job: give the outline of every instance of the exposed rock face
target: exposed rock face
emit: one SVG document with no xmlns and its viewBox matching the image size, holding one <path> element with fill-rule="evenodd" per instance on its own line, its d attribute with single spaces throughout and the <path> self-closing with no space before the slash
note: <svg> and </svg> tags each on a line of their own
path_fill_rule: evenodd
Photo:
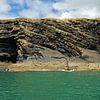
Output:
<svg viewBox="0 0 100 100">
<path fill-rule="evenodd" d="M 17 47 L 16 42 L 13 37 L 8 37 L 10 38 L 0 38 L 0 61 L 9 61 L 16 62 L 17 60 L 17 55 L 18 55 L 17 51 Z"/>
<path fill-rule="evenodd" d="M 21 19 L 5 20 L 0 20 L 0 61 L 5 61 L 3 62 L 9 61 L 14 62 L 28 60 L 38 60 L 40 59 L 49 61 L 51 59 L 60 59 L 70 57 L 72 58 L 75 57 L 79 58 L 84 59 L 84 51 L 82 51 L 83 49 L 90 50 L 94 50 L 99 56 L 100 50 L 100 19 L 72 19 L 68 20 L 48 19 L 31 19 L 19 18 Z M 50 58 L 49 60 L 47 59 Z"/>
</svg>

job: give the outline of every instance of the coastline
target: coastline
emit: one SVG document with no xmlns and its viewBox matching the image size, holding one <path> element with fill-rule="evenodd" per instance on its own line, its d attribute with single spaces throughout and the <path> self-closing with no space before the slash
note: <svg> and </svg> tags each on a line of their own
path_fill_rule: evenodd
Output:
<svg viewBox="0 0 100 100">
<path fill-rule="evenodd" d="M 55 19 L 45 19 L 47 18 L 41 19 L 20 18 L 19 18 L 11 20 L 11 19 L 0 20 L 0 68 L 0 72 L 6 72 L 6 71 L 10 72 L 23 71 L 21 72 L 28 71 L 63 71 L 67 72 L 76 71 L 89 71 L 100 70 L 100 33 L 99 29 L 100 19 L 83 19 L 85 18 L 77 19 L 67 19 L 63 20 Z"/>
<path fill-rule="evenodd" d="M 14 64 L 10 63 L 0 63 L 0 72 L 23 72 L 30 71 L 28 72 L 40 71 L 44 71 L 42 72 L 49 71 L 59 71 L 66 72 L 81 71 L 100 71 L 100 65 L 99 64 L 95 64 L 95 63 L 88 65 L 86 65 L 82 66 L 84 65 L 76 66 L 66 66 L 63 64 L 47 64 L 49 65 L 45 64 L 44 63 L 44 67 L 41 63 L 41 66 L 40 64 L 28 65 L 21 63 Z"/>
</svg>

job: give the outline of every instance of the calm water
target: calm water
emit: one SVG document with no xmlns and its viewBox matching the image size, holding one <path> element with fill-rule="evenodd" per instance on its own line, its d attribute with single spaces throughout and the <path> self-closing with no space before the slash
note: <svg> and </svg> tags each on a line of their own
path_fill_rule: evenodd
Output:
<svg viewBox="0 0 100 100">
<path fill-rule="evenodd" d="M 100 72 L 74 72 L 70 73 L 60 72 L 19 72 L 13 73 L 14 72 L 10 73 L 0 73 L 0 100 L 100 100 Z"/>
</svg>

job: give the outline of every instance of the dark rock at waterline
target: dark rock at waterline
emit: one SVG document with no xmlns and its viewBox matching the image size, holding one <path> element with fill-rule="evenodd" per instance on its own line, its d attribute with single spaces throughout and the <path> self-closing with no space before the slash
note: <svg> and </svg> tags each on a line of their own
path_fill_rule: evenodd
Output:
<svg viewBox="0 0 100 100">
<path fill-rule="evenodd" d="M 44 60 L 51 61 L 49 60 L 48 60 L 48 56 L 51 59 L 61 58 L 61 59 L 65 57 L 65 58 L 69 57 L 73 58 L 74 57 L 81 58 L 85 52 L 81 49 L 92 50 L 97 51 L 95 52 L 99 54 L 100 52 L 100 19 L 72 19 L 66 20 L 68 19 L 63 20 L 53 19 L 33 19 L 21 18 L 17 18 L 19 19 L 5 20 L 0 20 L 0 61 L 7 62 L 11 62 L 16 63 L 17 61 L 32 60 Z"/>
</svg>

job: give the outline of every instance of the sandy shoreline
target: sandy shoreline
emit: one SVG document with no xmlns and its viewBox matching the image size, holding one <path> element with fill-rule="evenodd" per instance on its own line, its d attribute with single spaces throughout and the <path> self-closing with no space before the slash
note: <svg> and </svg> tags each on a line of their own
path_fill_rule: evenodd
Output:
<svg viewBox="0 0 100 100">
<path fill-rule="evenodd" d="M 41 64 L 30 64 L 18 63 L 14 64 L 8 63 L 0 63 L 0 72 L 7 72 L 5 71 L 12 72 L 17 72 L 32 71 L 63 71 L 67 72 L 78 71 L 100 71 L 100 65 L 98 64 L 92 63 L 94 64 L 90 64 L 75 66 L 67 66 L 63 63 L 55 64 L 57 63 L 53 64 L 55 63 Z"/>
</svg>

